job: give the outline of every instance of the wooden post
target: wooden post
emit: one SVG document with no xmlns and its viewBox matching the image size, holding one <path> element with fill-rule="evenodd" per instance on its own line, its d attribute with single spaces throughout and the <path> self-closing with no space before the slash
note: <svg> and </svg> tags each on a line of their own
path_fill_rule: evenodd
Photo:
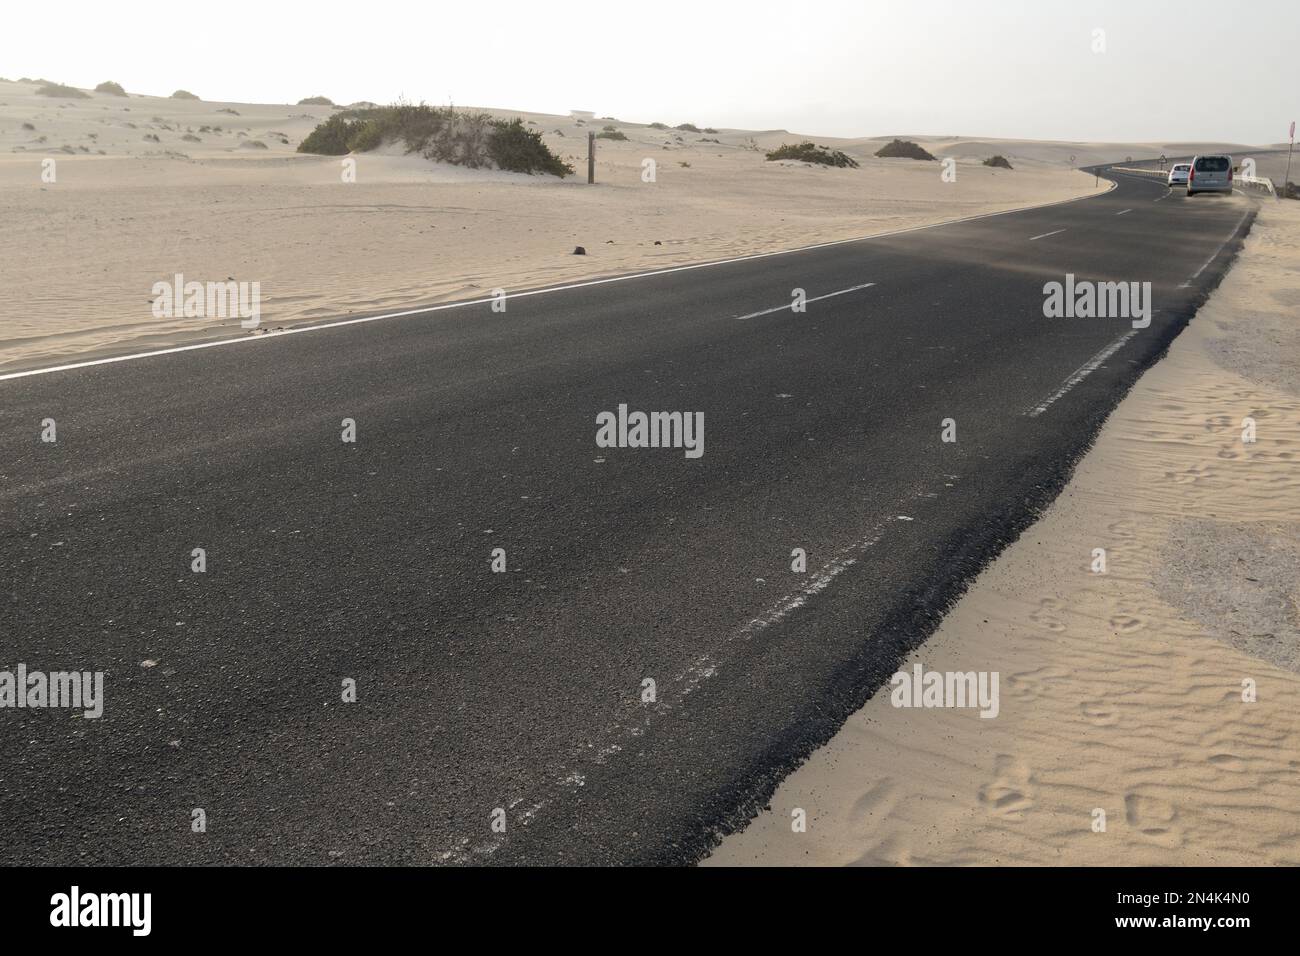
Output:
<svg viewBox="0 0 1300 956">
<path fill-rule="evenodd" d="M 594 184 L 595 180 L 595 135 L 594 131 L 589 131 L 588 136 L 588 184 Z"/>
<path fill-rule="evenodd" d="M 1290 140 L 1287 163 L 1283 186 L 1282 198 L 1289 197 L 1289 179 L 1291 164 L 1292 153 L 1294 148 L 1295 134 L 1295 123 L 1294 119 L 1291 123 L 1289 132 Z M 1276 188 L 1275 190 L 1275 199 L 1276 197 Z"/>
</svg>

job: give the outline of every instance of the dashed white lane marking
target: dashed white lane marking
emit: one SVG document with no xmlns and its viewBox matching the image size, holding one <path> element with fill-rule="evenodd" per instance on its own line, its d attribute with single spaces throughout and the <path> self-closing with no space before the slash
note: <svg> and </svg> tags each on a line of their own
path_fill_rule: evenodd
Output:
<svg viewBox="0 0 1300 956">
<path fill-rule="evenodd" d="M 1044 400 L 1026 413 L 1030 417 L 1037 417 L 1099 367 L 1133 337 L 1140 330 L 1130 329 L 1092 357 L 1069 376 L 1059 388 Z"/>
<path fill-rule="evenodd" d="M 1085 196 L 899 229 L 866 236 L 831 241 L 793 248 L 661 269 L 647 272 L 616 276 L 508 294 L 504 298 L 515 299 L 650 277 L 786 255 L 870 240 L 885 238 L 1087 200 L 1108 193 L 1119 186 L 1113 180 L 1106 190 Z M 501 301 L 498 297 L 448 303 L 416 309 L 336 321 L 314 325 L 297 326 L 271 334 L 226 339 L 16 372 L 0 374 L 1 381 L 198 350 L 278 340 L 283 336 L 425 314 Z"/>
<path fill-rule="evenodd" d="M 816 302 L 852 292 L 872 287 L 876 283 L 865 283 L 845 289 L 804 300 L 804 304 Z M 736 322 L 792 309 L 795 303 L 791 302 L 783 305 L 736 317 Z"/>
<path fill-rule="evenodd" d="M 1130 209 L 1126 209 L 1116 213 L 1115 215 L 1118 216 L 1123 215 L 1132 211 L 1131 207 Z"/>
<path fill-rule="evenodd" d="M 1055 231 L 1046 233 L 1032 237 L 1027 241 L 1032 241 L 1053 236 L 1068 231 L 1064 228 Z"/>
</svg>

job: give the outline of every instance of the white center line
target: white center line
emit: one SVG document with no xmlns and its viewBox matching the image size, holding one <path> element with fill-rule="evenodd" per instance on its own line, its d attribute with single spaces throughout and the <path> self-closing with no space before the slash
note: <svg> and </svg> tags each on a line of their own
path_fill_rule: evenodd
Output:
<svg viewBox="0 0 1300 956">
<path fill-rule="evenodd" d="M 1131 207 L 1130 209 L 1126 209 L 1116 213 L 1117 216 L 1122 215 L 1123 215 L 1132 211 Z"/>
<path fill-rule="evenodd" d="M 1027 412 L 1028 417 L 1036 417 L 1044 412 L 1051 405 L 1099 367 L 1137 333 L 1137 329 L 1130 329 L 1087 361 L 1068 377 L 1062 385 L 1046 399 Z"/>
<path fill-rule="evenodd" d="M 1118 182 L 1112 180 L 1105 191 L 1073 198 L 921 225 L 852 238 L 827 241 L 801 247 L 749 254 L 727 259 L 688 264 L 645 272 L 615 276 L 523 291 L 507 295 L 507 299 L 544 295 L 577 289 L 715 267 L 874 240 L 1078 202 L 1097 197 L 1118 188 Z M 285 336 L 463 308 L 501 301 L 493 297 L 437 305 L 377 315 L 294 326 L 274 333 L 257 336 L 243 336 L 69 363 L 61 365 L 0 374 L 0 382 L 10 380 L 205 349 L 277 341 Z"/>
<path fill-rule="evenodd" d="M 813 298 L 804 300 L 804 304 L 815 302 L 871 287 L 876 283 L 866 283 Z M 737 321 L 745 320 L 791 309 L 795 303 L 791 302 L 784 305 L 763 310 L 742 316 L 736 317 Z"/>
<path fill-rule="evenodd" d="M 1062 233 L 1067 230 L 1063 228 L 1055 231 L 1046 233 L 1032 237 L 1027 241 L 1035 241 L 1035 240 L 1052 236 Z"/>
</svg>

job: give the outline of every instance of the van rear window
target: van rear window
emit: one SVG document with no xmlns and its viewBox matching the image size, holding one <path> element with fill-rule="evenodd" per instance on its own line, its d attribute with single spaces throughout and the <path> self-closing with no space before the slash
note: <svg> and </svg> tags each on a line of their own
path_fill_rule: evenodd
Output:
<svg viewBox="0 0 1300 956">
<path fill-rule="evenodd" d="M 1196 160 L 1196 170 L 1199 172 L 1224 172 L 1228 170 L 1229 166 L 1229 160 L 1225 157 L 1208 156 L 1210 157 L 1201 157 Z"/>
</svg>

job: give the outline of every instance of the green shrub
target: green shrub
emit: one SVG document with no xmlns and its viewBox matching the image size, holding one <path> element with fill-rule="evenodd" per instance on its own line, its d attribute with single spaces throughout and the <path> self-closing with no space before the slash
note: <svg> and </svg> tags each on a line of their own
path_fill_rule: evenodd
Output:
<svg viewBox="0 0 1300 956">
<path fill-rule="evenodd" d="M 359 120 L 352 123 L 346 141 L 349 152 L 367 152 L 380 147 L 383 143 L 383 125 L 377 120 Z"/>
<path fill-rule="evenodd" d="M 181 89 L 179 89 L 171 94 L 170 98 L 185 100 L 198 100 L 201 98 L 188 91 Z"/>
<path fill-rule="evenodd" d="M 527 129 L 518 117 L 511 121 L 496 120 L 492 121 L 493 131 L 489 144 L 491 157 L 500 169 L 516 172 L 530 173 L 539 172 L 562 178 L 573 173 L 573 167 L 558 157 L 545 145 L 539 132 Z"/>
<path fill-rule="evenodd" d="M 667 130 L 668 126 L 661 122 L 653 122 L 648 124 L 650 129 L 663 130 Z"/>
<path fill-rule="evenodd" d="M 89 94 L 81 90 L 61 84 L 46 82 L 34 92 L 42 96 L 64 98 L 90 98 Z"/>
<path fill-rule="evenodd" d="M 983 165 L 990 167 L 1013 169 L 1009 161 L 1003 156 L 999 154 L 991 157 L 983 161 Z"/>
<path fill-rule="evenodd" d="M 335 105 L 328 97 L 322 96 L 315 96 L 299 100 L 297 105 L 302 106 L 329 106 L 331 107 Z"/>
<path fill-rule="evenodd" d="M 350 152 L 349 139 L 359 131 L 358 127 L 363 123 L 352 123 L 345 119 L 343 114 L 336 114 L 317 126 L 297 147 L 298 152 L 320 155 L 344 155 Z"/>
<path fill-rule="evenodd" d="M 815 163 L 840 168 L 858 168 L 858 162 L 841 151 L 833 151 L 823 146 L 818 146 L 807 140 L 796 145 L 784 144 L 779 148 L 766 154 L 767 160 L 794 160 Z"/>
<path fill-rule="evenodd" d="M 914 142 L 895 139 L 890 143 L 885 145 L 874 155 L 884 158 L 907 158 L 921 160 L 935 160 L 934 156 Z"/>
<path fill-rule="evenodd" d="M 717 134 L 719 131 L 715 128 L 709 127 L 705 127 L 702 132 L 706 134 Z"/>
<path fill-rule="evenodd" d="M 106 81 L 99 84 L 94 88 L 94 92 L 108 94 L 123 97 L 128 95 L 121 85 L 112 81 Z"/>
<path fill-rule="evenodd" d="M 423 156 L 428 159 L 476 169 L 490 166 L 492 162 L 489 146 L 493 119 L 487 114 L 458 111 L 448 108 L 442 115 L 438 129 L 426 138 L 420 151 Z"/>
<path fill-rule="evenodd" d="M 702 131 L 692 123 L 683 123 L 674 127 L 676 130 L 694 133 L 701 133 Z"/>
<path fill-rule="evenodd" d="M 509 121 L 493 119 L 489 114 L 460 111 L 450 108 L 400 102 L 391 106 L 348 110 L 334 115 L 316 127 L 298 147 L 299 152 L 323 155 L 340 155 L 353 151 L 369 151 L 388 141 L 401 142 L 408 153 L 418 153 L 428 159 L 474 168 L 493 166 L 503 170 L 528 173 L 541 172 L 563 177 L 572 173 L 572 167 L 560 161 L 543 142 L 540 132 L 528 129 L 520 118 Z"/>
<path fill-rule="evenodd" d="M 623 132 L 616 130 L 607 130 L 601 132 L 596 135 L 597 139 L 613 140 L 622 141 L 627 141 L 628 137 Z"/>
</svg>

